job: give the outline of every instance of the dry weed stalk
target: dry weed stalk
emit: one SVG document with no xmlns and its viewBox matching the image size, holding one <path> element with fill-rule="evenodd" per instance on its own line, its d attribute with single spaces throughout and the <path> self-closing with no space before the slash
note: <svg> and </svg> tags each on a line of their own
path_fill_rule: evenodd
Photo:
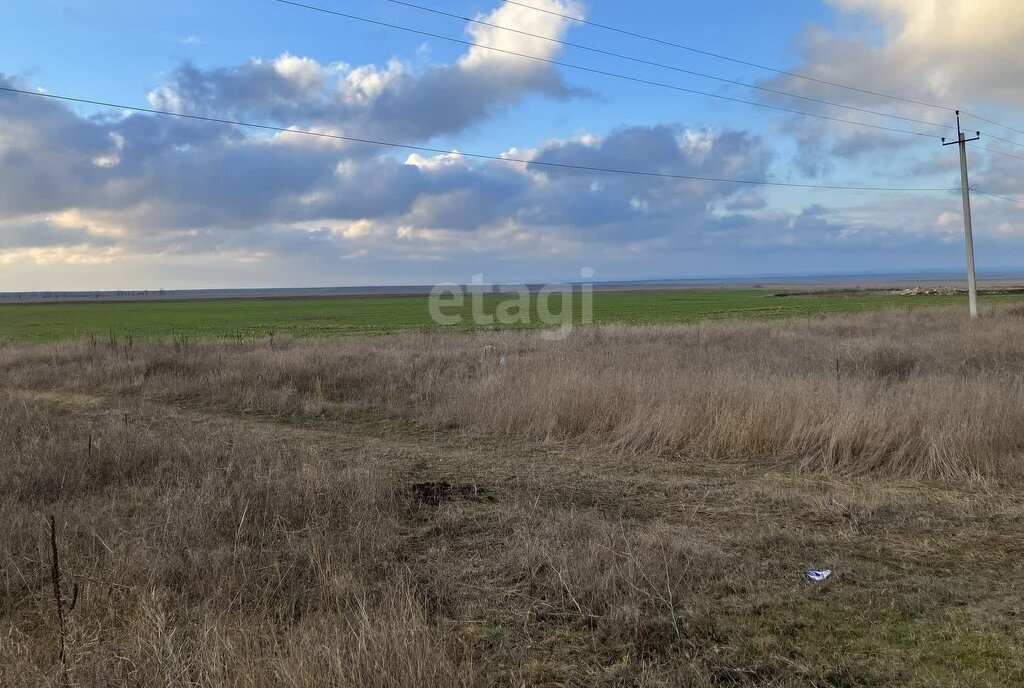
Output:
<svg viewBox="0 0 1024 688">
<path fill-rule="evenodd" d="M 63 592 L 62 571 L 60 562 L 57 533 L 55 523 L 55 518 L 52 514 L 49 518 L 49 528 L 51 555 L 51 575 L 52 587 L 58 624 L 59 639 L 58 658 L 60 668 L 61 686 L 69 685 L 69 676 L 67 664 L 67 615 L 74 611 L 78 601 L 79 589 L 77 581 L 73 582 L 71 600 L 66 609 Z"/>
</svg>

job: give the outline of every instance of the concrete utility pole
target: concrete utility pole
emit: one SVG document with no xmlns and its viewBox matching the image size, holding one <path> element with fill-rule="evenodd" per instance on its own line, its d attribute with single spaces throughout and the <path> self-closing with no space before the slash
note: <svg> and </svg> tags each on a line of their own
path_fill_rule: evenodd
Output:
<svg viewBox="0 0 1024 688">
<path fill-rule="evenodd" d="M 974 138 L 967 139 L 961 129 L 960 118 L 960 112 L 956 110 L 957 122 L 958 140 L 949 142 L 943 136 L 942 141 L 944 146 L 958 144 L 960 156 L 963 208 L 966 246 L 970 316 L 974 318 L 978 318 L 978 308 L 974 250 L 970 197 L 966 143 L 980 139 L 980 130 Z"/>
</svg>

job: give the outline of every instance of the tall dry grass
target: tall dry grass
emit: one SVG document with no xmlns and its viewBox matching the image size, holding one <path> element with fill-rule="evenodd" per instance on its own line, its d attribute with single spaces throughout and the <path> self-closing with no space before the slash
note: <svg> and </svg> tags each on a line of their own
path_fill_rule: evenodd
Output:
<svg viewBox="0 0 1024 688">
<path fill-rule="evenodd" d="M 176 421 L 156 425 L 114 415 L 79 416 L 0 395 L 0 440 L 5 460 L 0 479 L 0 686 L 265 686 L 401 686 L 470 685 L 471 667 L 446 628 L 429 621 L 405 559 L 403 536 L 413 504 L 399 484 L 364 468 L 348 468 L 342 460 L 314 456 L 304 448 Z M 58 615 L 51 578 L 52 557 L 47 516 L 54 515 L 59 571 L 67 590 L 76 587 L 73 605 L 65 594 L 63 619 Z"/>
<path fill-rule="evenodd" d="M 692 648 L 708 631 L 710 603 L 686 596 L 736 578 L 737 560 L 657 523 L 622 524 L 590 511 L 539 508 L 534 495 L 509 489 L 498 502 L 476 504 L 470 495 L 452 495 L 433 504 L 420 498 L 410 477 L 272 435 L 257 435 L 188 417 L 157 418 L 134 406 L 129 416 L 87 406 L 77 410 L 0 394 L 0 442 L 5 460 L 0 489 L 0 686 L 121 686 L 419 688 L 548 684 L 551 670 L 537 662 L 554 651 L 540 642 L 551 632 L 570 685 L 664 685 L 665 676 L 685 671 L 701 686 L 705 681 L 678 648 Z M 50 521 L 52 515 L 59 575 L 66 594 L 61 614 L 54 597 Z M 606 644 L 606 651 L 580 654 L 577 642 Z M 608 669 L 603 653 L 625 653 L 626 659 Z"/>
<path fill-rule="evenodd" d="M 643 453 L 669 454 L 696 460 L 748 460 L 790 464 L 808 470 L 847 475 L 871 474 L 931 478 L 954 478 L 1017 474 L 1024 447 L 1024 409 L 1021 380 L 1024 369 L 1024 318 L 1014 309 L 999 310 L 972 324 L 957 310 L 930 309 L 772 322 L 734 322 L 675 327 L 601 327 L 578 330 L 564 342 L 545 342 L 532 333 L 232 342 L 140 342 L 111 346 L 86 342 L 39 346 L 9 345 L 0 349 L 0 370 L 8 384 L 25 388 L 126 392 L 164 400 L 275 414 L 335 414 L 374 408 L 410 418 L 489 432 L 559 440 L 576 439 Z M 507 357 L 507 369 L 498 368 L 499 355 Z"/>
<path fill-rule="evenodd" d="M 1024 317 L 1005 310 L 972 324 L 950 310 L 778 322 L 581 330 L 564 342 L 547 342 L 530 333 L 317 340 L 0 344 L 0 686 L 314 686 L 424 688 L 435 686 L 931 685 L 954 676 L 969 655 L 963 685 L 1013 684 L 1020 671 L 1012 618 L 1014 574 L 1005 557 L 1019 542 L 1019 501 L 1012 495 L 958 498 L 892 489 L 880 482 L 755 477 L 643 464 L 652 453 L 701 463 L 741 461 L 841 474 L 947 478 L 1016 476 L 1024 432 L 1021 387 Z M 330 425 L 371 413 L 507 436 L 508 442 L 476 444 L 446 465 L 447 446 L 421 436 L 360 444 Z M 575 444 L 570 469 L 539 463 L 529 451 L 505 466 L 526 437 Z M 637 470 L 613 457 L 608 475 L 575 473 L 593 461 L 595 444 L 631 455 Z M 835 565 L 836 588 L 797 586 L 805 566 Z M 240 413 L 317 419 L 312 428 L 238 419 Z M 49 519 L 54 516 L 64 614 L 57 613 Z M 434 490 L 425 480 L 473 480 L 486 480 Z"/>
</svg>

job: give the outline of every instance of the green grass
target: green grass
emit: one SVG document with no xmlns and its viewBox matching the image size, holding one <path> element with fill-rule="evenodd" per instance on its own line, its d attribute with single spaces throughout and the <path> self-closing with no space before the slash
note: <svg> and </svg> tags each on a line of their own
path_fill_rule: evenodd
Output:
<svg viewBox="0 0 1024 688">
<path fill-rule="evenodd" d="M 269 334 L 299 336 L 330 336 L 444 330 L 431 320 L 425 296 L 372 296 L 368 297 L 230 299 L 218 300 L 179 300 L 140 302 L 87 302 L 1 305 L 0 310 L 0 338 L 21 341 L 48 341 L 87 336 L 108 337 L 112 334 L 139 338 L 264 336 Z M 913 307 L 966 304 L 964 296 L 927 296 L 905 297 L 883 294 L 774 296 L 774 291 L 755 289 L 685 289 L 681 290 L 600 292 L 594 294 L 594 321 L 601 323 L 685 323 L 711 319 L 805 317 L 821 314 L 854 312 L 891 307 Z M 471 322 L 471 307 L 468 298 L 462 308 L 446 307 L 444 313 L 463 313 L 463 323 L 455 329 L 478 329 Z M 1021 297 L 1008 295 L 985 296 L 986 303 L 1006 302 Z M 492 296 L 485 300 L 485 312 L 493 314 L 500 298 Z M 552 298 L 551 309 L 557 314 L 562 307 L 557 296 Z M 578 321 L 581 309 L 578 298 L 573 310 Z"/>
</svg>

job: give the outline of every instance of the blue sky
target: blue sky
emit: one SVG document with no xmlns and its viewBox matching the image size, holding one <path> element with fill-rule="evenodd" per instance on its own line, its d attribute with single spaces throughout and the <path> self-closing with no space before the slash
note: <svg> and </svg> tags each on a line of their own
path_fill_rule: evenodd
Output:
<svg viewBox="0 0 1024 688">
<path fill-rule="evenodd" d="M 879 193 L 769 188 L 615 177 L 378 149 L 45 101 L 0 94 L 0 178 L 16 180 L 0 191 L 0 290 L 300 286 L 467 281 L 476 273 L 497 281 L 572 279 L 585 266 L 607 279 L 958 269 L 963 259 L 957 194 Z M 18 88 L 459 151 L 678 174 L 819 184 L 944 188 L 958 185 L 956 157 L 936 141 L 807 118 L 552 66 L 261 0 L 163 3 L 115 0 L 9 2 L 0 25 L 0 81 Z M 533 0 L 532 4 L 793 72 L 983 113 L 992 119 L 1024 129 L 1023 68 L 1015 44 L 1024 27 L 1024 9 L 1007 0 L 859 0 L 689 3 Z M 445 11 L 783 91 L 949 125 L 950 113 L 860 94 L 626 37 L 493 0 L 421 1 Z M 308 0 L 310 4 L 552 59 L 765 103 L 942 135 L 940 129 L 775 96 L 474 26 L 379 0 Z M 975 201 L 980 266 L 993 270 L 1024 265 L 1024 208 L 984 197 Z M 1024 161 L 971 150 L 978 187 L 1024 200 Z M 967 119 L 1003 138 L 1024 141 L 1022 134 Z M 987 146 L 1024 156 L 1024 148 L 986 139 Z M 954 17 L 964 29 L 953 40 L 943 25 Z"/>
<path fill-rule="evenodd" d="M 382 64 L 397 56 L 420 65 L 456 60 L 465 46 L 322 15 L 265 0 L 164 3 L 105 0 L 16 2 L 12 20 L 0 27 L 0 36 L 13 60 L 3 70 L 61 93 L 101 94 L 105 100 L 144 105 L 145 94 L 161 84 L 175 67 L 186 61 L 207 69 L 239 64 L 251 58 L 271 58 L 287 53 L 315 59 L 322 63 Z M 585 103 L 529 98 L 456 135 L 439 138 L 435 144 L 498 153 L 510 144 L 533 147 L 552 137 L 569 137 L 581 131 L 606 132 L 627 124 L 658 124 L 669 122 L 759 127 L 764 115 L 758 109 L 577 72 L 568 73 L 572 84 L 595 92 Z M 651 0 L 642 14 L 622 3 L 602 2 L 586 14 L 591 21 L 653 35 L 783 68 L 796 65 L 790 43 L 808 21 L 827 24 L 833 15 L 819 2 L 793 0 L 784 13 L 766 3 L 736 0 L 715 3 L 695 16 L 692 4 Z M 574 30 L 566 40 L 632 54 L 639 48 L 642 57 L 742 80 L 757 80 L 767 72 L 625 38 L 614 33 L 586 28 Z M 325 0 L 321 6 L 465 40 L 465 23 L 377 0 Z M 662 70 L 642 68 L 570 49 L 558 59 L 665 80 Z M 499 5 L 495 2 L 447 0 L 436 5 L 453 14 L 473 17 Z M 668 74 L 668 82 L 742 95 L 742 89 L 720 89 L 708 81 Z M 46 27 L 47 40 L 39 41 L 40 27 Z"/>
</svg>

